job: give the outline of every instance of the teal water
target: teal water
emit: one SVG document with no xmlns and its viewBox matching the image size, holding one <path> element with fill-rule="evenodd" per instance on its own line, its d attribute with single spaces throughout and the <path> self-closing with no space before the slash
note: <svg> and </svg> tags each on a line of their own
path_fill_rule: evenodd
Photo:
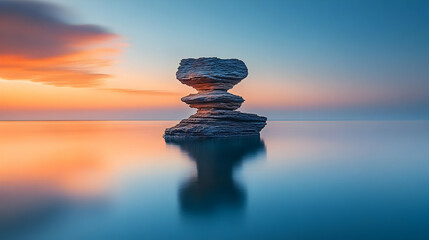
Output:
<svg viewBox="0 0 429 240">
<path fill-rule="evenodd" d="M 0 239 L 62 240 L 89 239 L 250 239 L 429 239 L 429 122 L 420 121 L 316 122 L 269 122 L 259 138 L 245 138 L 167 143 L 162 138 L 163 130 L 176 122 L 0 122 Z"/>
</svg>

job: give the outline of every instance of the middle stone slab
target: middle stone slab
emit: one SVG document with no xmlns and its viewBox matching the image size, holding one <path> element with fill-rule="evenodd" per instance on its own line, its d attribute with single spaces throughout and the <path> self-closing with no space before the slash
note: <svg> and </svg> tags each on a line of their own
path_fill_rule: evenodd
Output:
<svg viewBox="0 0 429 240">
<path fill-rule="evenodd" d="M 242 97 L 232 94 L 222 90 L 214 90 L 212 91 L 208 91 L 200 92 L 196 94 L 191 94 L 182 98 L 181 100 L 186 103 L 190 105 L 190 107 L 200 109 L 210 109 L 214 108 L 217 109 L 221 109 L 234 110 L 239 108 L 244 101 Z"/>
</svg>

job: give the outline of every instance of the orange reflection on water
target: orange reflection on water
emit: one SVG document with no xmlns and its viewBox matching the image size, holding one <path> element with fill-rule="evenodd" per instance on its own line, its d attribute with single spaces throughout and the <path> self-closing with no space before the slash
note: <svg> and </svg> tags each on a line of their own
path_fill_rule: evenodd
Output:
<svg viewBox="0 0 429 240">
<path fill-rule="evenodd" d="M 0 189 L 24 189 L 30 187 L 45 188 L 76 197 L 102 193 L 112 180 L 122 170 L 135 167 L 144 168 L 168 159 L 168 154 L 165 150 L 166 146 L 162 137 L 163 129 L 173 123 L 166 122 L 116 122 L 80 121 L 72 122 L 65 121 L 61 122 L 0 122 Z"/>
</svg>

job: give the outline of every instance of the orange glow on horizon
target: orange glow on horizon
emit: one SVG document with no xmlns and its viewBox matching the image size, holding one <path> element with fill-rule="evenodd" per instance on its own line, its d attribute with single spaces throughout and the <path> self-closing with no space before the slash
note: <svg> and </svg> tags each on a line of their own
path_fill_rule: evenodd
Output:
<svg viewBox="0 0 429 240">
<path fill-rule="evenodd" d="M 128 91 L 120 89 L 75 88 L 65 87 L 59 87 L 43 85 L 21 81 L 0 81 L 0 109 L 32 110 L 55 109 L 61 110 L 68 109 L 116 109 L 139 108 L 171 107 L 180 106 L 180 94 L 173 93 L 169 94 L 153 92 Z"/>
<path fill-rule="evenodd" d="M 0 81 L 0 109 L 7 110 L 46 110 L 89 109 L 98 110 L 147 108 L 145 109 L 188 107 L 179 98 L 195 92 L 192 88 L 182 86 L 173 80 L 171 86 L 177 87 L 178 91 L 169 91 L 125 89 L 113 87 L 86 88 L 57 87 L 22 81 L 6 81 Z M 229 92 L 242 96 L 245 100 L 243 107 L 271 109 L 308 109 L 366 105 L 377 103 L 398 101 L 394 92 L 390 93 L 386 90 L 383 96 L 376 90 L 361 89 L 350 87 L 339 90 L 328 86 L 324 88 L 302 84 L 289 84 L 287 89 L 273 85 L 268 87 L 258 84 L 250 84 L 243 87 L 234 88 Z M 150 80 L 156 82 L 155 77 Z"/>
</svg>

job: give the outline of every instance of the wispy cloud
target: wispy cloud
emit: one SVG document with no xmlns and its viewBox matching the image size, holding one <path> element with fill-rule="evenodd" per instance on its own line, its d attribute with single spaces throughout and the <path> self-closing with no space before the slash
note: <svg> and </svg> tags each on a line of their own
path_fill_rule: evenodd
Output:
<svg viewBox="0 0 429 240">
<path fill-rule="evenodd" d="M 55 86 L 88 87 L 93 87 L 101 84 L 102 80 L 110 75 L 96 72 L 97 68 L 108 66 L 112 64 L 111 56 L 119 51 L 118 44 L 114 44 L 113 40 L 120 37 L 99 26 L 93 25 L 78 25 L 69 23 L 63 16 L 67 15 L 67 11 L 59 6 L 48 3 L 35 1 L 7 0 L 0 0 L 0 78 L 11 80 L 27 80 Z"/>
<path fill-rule="evenodd" d="M 181 95 L 177 92 L 164 91 L 156 90 L 141 90 L 131 89 L 113 88 L 100 88 L 100 90 L 108 91 L 112 92 L 129 94 L 144 95 L 164 96 L 170 96 Z"/>
</svg>

